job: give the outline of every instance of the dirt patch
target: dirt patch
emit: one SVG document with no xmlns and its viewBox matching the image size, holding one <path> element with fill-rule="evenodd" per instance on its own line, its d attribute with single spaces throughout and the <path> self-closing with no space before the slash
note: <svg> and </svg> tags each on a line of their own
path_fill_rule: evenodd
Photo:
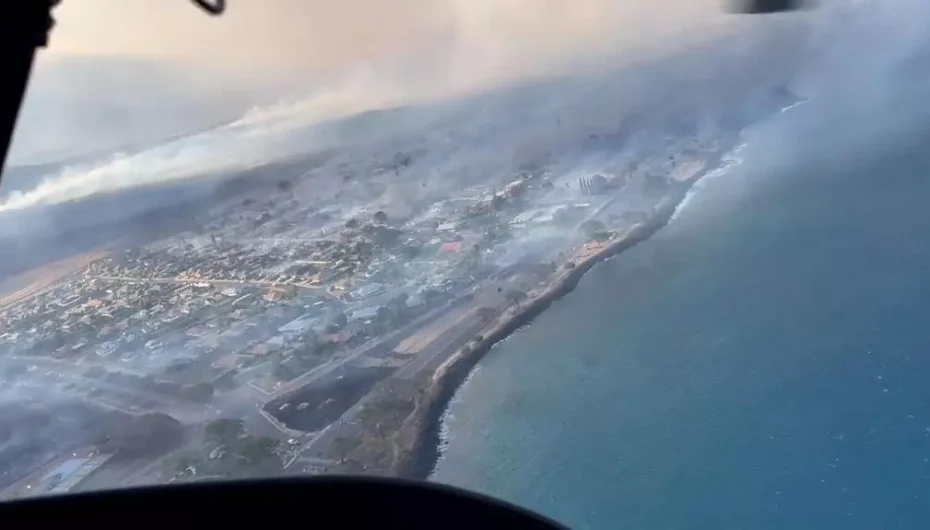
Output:
<svg viewBox="0 0 930 530">
<path fill-rule="evenodd" d="M 0 308 L 8 307 L 41 293 L 56 285 L 67 276 L 79 271 L 93 262 L 106 256 L 107 252 L 102 250 L 83 254 L 67 259 L 45 265 L 36 269 L 7 278 L 0 282 Z"/>
</svg>

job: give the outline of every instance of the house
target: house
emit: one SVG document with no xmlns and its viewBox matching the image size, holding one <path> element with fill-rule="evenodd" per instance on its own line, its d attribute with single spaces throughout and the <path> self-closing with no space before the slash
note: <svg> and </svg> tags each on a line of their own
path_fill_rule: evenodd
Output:
<svg viewBox="0 0 930 530">
<path fill-rule="evenodd" d="M 461 252 L 462 248 L 462 241 L 456 241 L 454 242 L 446 242 L 441 245 L 440 248 L 443 252 L 453 253 L 457 253 Z"/>
<path fill-rule="evenodd" d="M 241 370 L 234 378 L 238 384 L 246 384 L 252 381 L 272 374 L 274 363 L 271 361 L 267 361 Z"/>
<path fill-rule="evenodd" d="M 255 344 L 246 350 L 246 353 L 252 355 L 256 357 L 264 357 L 280 349 L 279 345 L 269 343 L 269 342 Z"/>
<path fill-rule="evenodd" d="M 361 299 L 385 292 L 385 286 L 379 283 L 373 282 L 360 287 L 350 293 L 353 299 Z"/>
<path fill-rule="evenodd" d="M 101 307 L 104 303 L 102 300 L 94 298 L 87 301 L 85 305 L 86 307 L 94 309 Z"/>
<path fill-rule="evenodd" d="M 279 287 L 271 287 L 263 297 L 264 301 L 272 302 L 284 299 L 287 295 L 287 291 L 283 288 Z"/>
<path fill-rule="evenodd" d="M 306 315 L 299 317 L 278 328 L 278 331 L 286 336 L 292 337 L 295 336 L 302 335 L 321 326 L 322 322 L 320 317 L 316 317 Z"/>
<path fill-rule="evenodd" d="M 378 315 L 378 312 L 382 306 L 378 305 L 369 305 L 353 311 L 351 313 L 351 320 L 368 320 L 374 318 Z"/>
<path fill-rule="evenodd" d="M 226 371 L 234 369 L 238 367 L 240 361 L 240 357 L 235 354 L 227 354 L 213 362 L 211 366 L 222 371 Z"/>
</svg>

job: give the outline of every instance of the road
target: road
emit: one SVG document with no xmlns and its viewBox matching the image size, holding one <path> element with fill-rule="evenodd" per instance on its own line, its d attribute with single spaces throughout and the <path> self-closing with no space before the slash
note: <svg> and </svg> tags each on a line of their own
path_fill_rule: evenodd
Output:
<svg viewBox="0 0 930 530">
<path fill-rule="evenodd" d="M 423 371 L 434 369 L 460 348 L 469 342 L 485 325 L 473 312 L 444 332 L 407 364 L 390 377 L 412 378 Z M 376 391 L 368 394 L 347 410 L 339 419 L 309 438 L 297 451 L 294 458 L 289 465 L 304 458 L 316 458 L 325 453 L 337 439 L 344 437 L 349 438 L 362 435 L 360 426 L 354 422 L 360 410 L 376 397 Z"/>
<path fill-rule="evenodd" d="M 300 388 L 319 380 L 351 362 L 368 354 L 382 353 L 395 347 L 395 343 L 400 341 L 402 337 L 411 333 L 433 319 L 437 318 L 444 312 L 462 302 L 467 297 L 463 296 L 448 302 L 442 306 L 427 312 L 401 328 L 385 336 L 377 337 L 358 347 L 348 355 L 316 367 L 278 388 L 273 395 L 272 399 L 283 396 Z"/>
<path fill-rule="evenodd" d="M 501 279 L 505 284 L 514 281 L 519 282 L 519 270 L 524 263 L 518 263 L 505 268 L 495 274 L 473 295 L 472 302 L 457 309 L 464 312 L 461 319 L 444 331 L 390 377 L 410 379 L 425 371 L 433 370 L 444 362 L 453 354 L 475 337 L 487 324 L 473 310 L 479 307 L 488 307 L 494 309 L 498 315 L 510 304 L 505 297 L 497 292 Z M 370 392 L 343 413 L 340 418 L 317 433 L 307 435 L 306 440 L 295 452 L 294 456 L 287 464 L 291 465 L 307 458 L 317 458 L 326 452 L 337 439 L 357 437 L 362 434 L 360 426 L 354 422 L 360 410 L 377 396 L 377 392 Z M 394 335 L 409 334 L 418 330 L 426 319 L 425 317 L 397 331 Z M 432 317 L 437 317 L 456 303 L 451 301 L 447 306 L 433 311 Z M 468 297 L 462 296 L 457 301 L 464 301 Z"/>
<path fill-rule="evenodd" d="M 199 278 L 193 279 L 170 277 L 147 277 L 143 278 L 135 277 L 103 275 L 86 275 L 85 278 L 107 281 L 115 281 L 130 282 L 150 284 L 193 284 L 232 285 L 262 287 L 280 287 L 287 286 L 305 289 L 322 290 L 324 286 L 295 282 L 284 282 L 268 280 L 243 280 Z"/>
<path fill-rule="evenodd" d="M 476 314 L 472 312 L 447 330 L 430 343 L 409 362 L 398 370 L 392 377 L 412 379 L 424 370 L 433 369 L 439 365 L 454 352 L 471 341 L 486 324 Z M 493 308 L 499 311 L 501 308 Z"/>
</svg>

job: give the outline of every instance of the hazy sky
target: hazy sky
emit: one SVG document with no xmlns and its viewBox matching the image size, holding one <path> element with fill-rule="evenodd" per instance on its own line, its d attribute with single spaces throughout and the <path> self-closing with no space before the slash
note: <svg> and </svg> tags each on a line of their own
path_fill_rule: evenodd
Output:
<svg viewBox="0 0 930 530">
<path fill-rule="evenodd" d="M 630 0 L 229 0 L 227 14 L 220 18 L 207 17 L 185 0 L 66 0 L 58 10 L 59 25 L 53 36 L 51 54 L 114 54 L 156 57 L 166 60 L 205 63 L 242 72 L 268 70 L 315 79 L 352 66 L 399 61 L 444 63 L 477 78 L 508 76 L 507 70 L 525 71 L 549 67 L 579 56 L 608 52 L 643 43 L 661 43 L 671 36 L 722 19 L 719 0 L 666 0 L 660 3 Z"/>
<path fill-rule="evenodd" d="M 225 16 L 208 17 L 186 0 L 65 0 L 55 11 L 57 23 L 48 49 L 41 54 L 10 159 L 15 163 L 33 163 L 130 144 L 138 144 L 232 120 L 251 110 L 312 94 L 302 107 L 312 116 L 338 115 L 377 107 L 444 98 L 532 76 L 589 65 L 606 57 L 635 56 L 639 49 L 679 42 L 686 35 L 701 35 L 731 19 L 721 13 L 719 0 L 666 0 L 660 3 L 626 0 L 231 0 Z"/>
</svg>

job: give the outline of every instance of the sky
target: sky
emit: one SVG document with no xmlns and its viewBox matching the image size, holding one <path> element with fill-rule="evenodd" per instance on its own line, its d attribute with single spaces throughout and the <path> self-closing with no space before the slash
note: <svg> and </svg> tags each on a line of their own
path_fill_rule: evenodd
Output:
<svg viewBox="0 0 930 530">
<path fill-rule="evenodd" d="M 635 0 L 268 0 L 229 0 L 226 14 L 218 18 L 206 16 L 186 0 L 65 0 L 55 11 L 57 22 L 47 49 L 41 52 L 15 137 L 9 164 L 15 166 L 52 162 L 89 153 L 133 152 L 171 138 L 231 123 L 310 122 L 372 109 L 446 99 L 535 77 L 600 67 L 707 35 L 738 23 L 722 12 L 720 0 L 666 0 L 660 3 Z M 200 156 L 209 140 L 212 160 L 223 158 L 230 151 L 212 138 L 197 138 L 187 144 L 170 146 L 171 156 L 145 160 L 145 167 L 170 168 L 172 176 L 181 173 L 192 152 Z M 127 157 L 118 157 L 118 164 L 88 169 L 98 175 L 126 171 Z M 67 167 L 70 190 L 82 188 L 73 167 Z M 33 179 L 25 185 L 5 184 L 4 195 L 34 185 Z M 40 181 L 62 180 L 62 175 L 44 175 Z"/>
<path fill-rule="evenodd" d="M 227 13 L 221 19 L 206 17 L 185 0 L 66 0 L 58 10 L 58 22 L 51 53 L 96 55 L 111 54 L 154 57 L 171 61 L 205 63 L 242 72 L 277 71 L 284 69 L 301 76 L 324 76 L 352 65 L 414 59 L 437 52 L 444 61 L 467 59 L 474 70 L 505 65 L 522 71 L 549 66 L 568 57 L 601 52 L 608 48 L 660 41 L 687 28 L 705 25 L 712 20 L 722 20 L 719 0 L 668 0 L 648 3 L 635 0 L 358 0 L 229 0 Z"/>
<path fill-rule="evenodd" d="M 26 105 L 56 109 L 54 119 L 68 121 L 74 113 L 81 121 L 65 131 L 81 143 L 77 151 L 89 150 L 96 121 L 84 115 L 99 107 L 101 114 L 111 113 L 113 94 L 136 93 L 137 104 L 125 97 L 120 100 L 119 114 L 139 113 L 141 122 L 148 117 L 145 107 L 158 108 L 161 116 L 167 113 L 161 95 L 171 98 L 182 111 L 177 115 L 177 129 L 195 128 L 216 118 L 190 117 L 188 108 L 192 99 L 209 105 L 229 100 L 227 114 L 234 114 L 249 106 L 321 90 L 346 91 L 346 111 L 386 105 L 385 101 L 437 99 L 592 62 L 647 46 L 663 45 L 697 29 L 704 30 L 724 20 L 718 0 L 666 0 L 656 7 L 637 0 L 275 0 L 229 0 L 227 13 L 220 18 L 207 17 L 186 0 L 66 0 L 55 11 L 57 22 L 49 48 L 40 56 L 35 85 L 53 85 L 57 90 L 36 90 Z M 81 84 L 76 91 L 69 88 L 82 73 L 95 82 Z M 41 149 L 20 144 L 20 151 L 34 151 L 32 158 L 42 158 Z M 148 76 L 136 76 L 132 66 L 150 71 Z M 153 127 L 161 135 L 168 126 L 157 122 Z M 99 139 L 101 148 L 113 142 L 105 138 Z M 68 138 L 55 138 L 64 145 Z"/>
</svg>

